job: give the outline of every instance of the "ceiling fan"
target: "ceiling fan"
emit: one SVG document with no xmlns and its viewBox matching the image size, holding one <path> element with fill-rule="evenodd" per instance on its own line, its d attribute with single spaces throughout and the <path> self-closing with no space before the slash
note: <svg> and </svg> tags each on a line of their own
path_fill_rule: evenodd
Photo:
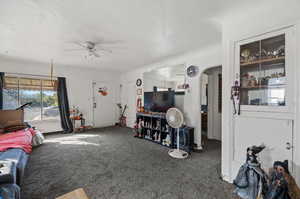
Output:
<svg viewBox="0 0 300 199">
<path fill-rule="evenodd" d="M 88 52 L 88 56 L 93 56 L 98 58 L 101 57 L 99 53 L 99 52 L 103 53 L 104 52 L 112 53 L 112 50 L 106 48 L 102 46 L 103 47 L 100 47 L 103 43 L 104 44 L 106 43 L 98 42 L 87 41 L 83 42 L 71 42 L 82 48 L 78 49 L 68 49 L 64 51 L 84 51 L 84 50 Z M 97 47 L 98 45 L 99 47 Z"/>
</svg>

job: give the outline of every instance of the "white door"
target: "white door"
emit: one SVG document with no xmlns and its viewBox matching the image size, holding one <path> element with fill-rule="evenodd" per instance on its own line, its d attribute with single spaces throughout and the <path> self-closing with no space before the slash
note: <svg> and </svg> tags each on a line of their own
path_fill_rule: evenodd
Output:
<svg viewBox="0 0 300 199">
<path fill-rule="evenodd" d="M 116 112 L 115 95 L 115 91 L 113 86 L 107 82 L 94 82 L 93 85 L 93 93 L 94 97 L 93 104 L 93 112 L 94 126 L 96 127 L 100 127 L 111 126 L 115 124 L 116 120 Z M 107 94 L 106 96 L 102 95 L 99 91 L 99 89 L 103 89 L 103 88 L 107 90 Z"/>
<path fill-rule="evenodd" d="M 272 167 L 274 161 L 280 161 L 289 160 L 290 169 L 292 170 L 293 148 L 292 150 L 293 136 L 293 121 L 286 119 L 279 119 L 259 118 L 243 116 L 237 116 L 235 120 L 234 141 L 234 158 L 237 162 L 241 163 L 245 162 L 246 156 L 246 151 L 247 147 L 254 145 L 259 145 L 264 143 L 266 147 L 260 154 L 260 158 L 263 167 L 267 170 Z"/>
</svg>

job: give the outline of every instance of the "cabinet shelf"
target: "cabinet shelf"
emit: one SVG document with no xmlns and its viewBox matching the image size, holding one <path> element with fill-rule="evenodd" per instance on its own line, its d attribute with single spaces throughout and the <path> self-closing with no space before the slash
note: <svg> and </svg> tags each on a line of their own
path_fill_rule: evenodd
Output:
<svg viewBox="0 0 300 199">
<path fill-rule="evenodd" d="M 140 131 L 136 137 L 142 139 L 161 145 L 165 147 L 171 148 L 175 147 L 177 142 L 176 141 L 177 129 L 174 129 L 168 126 L 167 123 L 166 119 L 165 114 L 146 113 L 142 113 L 138 112 L 136 115 L 137 119 L 135 120 L 139 122 L 141 121 L 145 122 L 145 121 L 151 126 L 142 126 Z M 179 129 L 180 133 L 180 148 L 190 153 L 193 149 L 194 145 L 194 128 L 186 126 L 184 126 Z M 169 141 L 170 145 L 165 145 L 163 144 L 163 140 L 165 140 L 167 135 L 169 135 L 170 139 Z M 160 141 L 155 141 L 153 133 L 158 133 L 160 137 Z M 160 127 L 158 129 L 153 126 L 157 124 L 157 121 Z M 146 131 L 150 131 L 149 133 Z"/>
<path fill-rule="evenodd" d="M 282 57 L 270 58 L 263 59 L 254 61 L 246 62 L 241 63 L 240 66 L 245 66 L 257 64 L 268 63 L 266 62 L 280 61 L 285 60 L 285 58 L 283 55 Z"/>
</svg>

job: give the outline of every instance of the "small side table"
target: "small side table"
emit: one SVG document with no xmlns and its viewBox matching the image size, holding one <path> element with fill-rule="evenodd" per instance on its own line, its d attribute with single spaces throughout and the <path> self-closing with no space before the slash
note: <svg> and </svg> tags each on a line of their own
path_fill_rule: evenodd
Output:
<svg viewBox="0 0 300 199">
<path fill-rule="evenodd" d="M 83 117 L 79 116 L 74 116 L 70 117 L 70 118 L 73 124 L 74 130 L 76 132 L 80 131 L 84 131 L 86 128 L 85 123 L 85 119 Z M 79 128 L 75 128 L 76 121 L 80 121 L 80 126 Z"/>
</svg>

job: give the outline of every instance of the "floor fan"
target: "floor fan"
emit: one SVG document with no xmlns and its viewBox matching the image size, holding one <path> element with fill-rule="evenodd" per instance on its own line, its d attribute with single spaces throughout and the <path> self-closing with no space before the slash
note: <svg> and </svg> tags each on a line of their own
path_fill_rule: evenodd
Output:
<svg viewBox="0 0 300 199">
<path fill-rule="evenodd" d="M 178 148 L 169 150 L 168 154 L 172 157 L 174 158 L 183 159 L 188 157 L 188 153 L 182 150 L 180 150 L 180 139 L 179 128 L 183 125 L 184 121 L 184 118 L 182 113 L 179 109 L 175 108 L 169 108 L 166 114 L 166 118 L 168 125 L 177 130 L 177 147 Z"/>
</svg>

